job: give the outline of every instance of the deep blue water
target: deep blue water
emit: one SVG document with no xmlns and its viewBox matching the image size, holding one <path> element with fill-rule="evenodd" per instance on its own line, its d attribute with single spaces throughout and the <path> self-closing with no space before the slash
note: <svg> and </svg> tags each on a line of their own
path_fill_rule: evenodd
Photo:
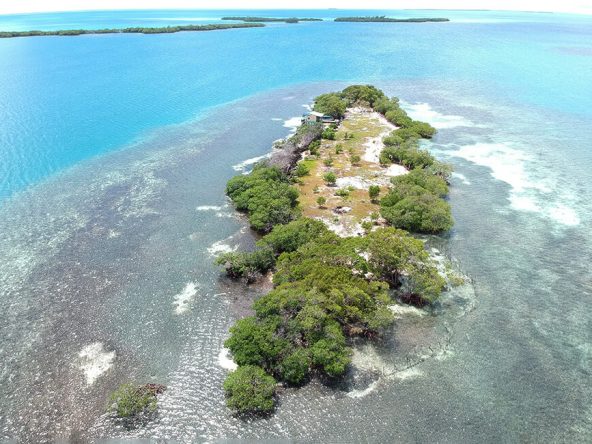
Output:
<svg viewBox="0 0 592 444">
<path fill-rule="evenodd" d="M 0 437 L 33 441 L 122 437 L 169 438 L 185 442 L 232 438 L 292 438 L 311 441 L 584 442 L 592 438 L 592 327 L 590 266 L 592 229 L 592 151 L 588 135 L 592 113 L 592 17 L 560 14 L 442 11 L 118 11 L 0 16 L 0 30 L 91 28 L 218 22 L 222 15 L 296 16 L 329 18 L 341 15 L 447 16 L 450 23 L 402 24 L 323 23 L 275 24 L 263 28 L 196 33 L 21 38 L 0 40 L 0 269 Z M 449 236 L 431 241 L 472 278 L 472 285 L 445 296 L 441 307 L 427 315 L 399 320 L 391 341 L 376 350 L 360 348 L 364 362 L 381 375 L 375 390 L 339 391 L 317 384 L 285 393 L 275 417 L 247 423 L 231 416 L 224 407 L 220 384 L 226 374 L 220 352 L 228 327 L 258 291 L 222 280 L 212 262 L 215 251 L 253 243 L 253 237 L 223 197 L 224 185 L 244 161 L 266 154 L 275 139 L 288 135 L 288 119 L 300 115 L 315 95 L 354 82 L 373 83 L 400 97 L 410 113 L 435 125 L 439 134 L 425 147 L 456 167 L 450 197 L 456 224 Z M 108 392 L 127 379 L 162 382 L 169 386 L 156 419 L 143 429 L 129 431 L 101 416 Z"/>
</svg>

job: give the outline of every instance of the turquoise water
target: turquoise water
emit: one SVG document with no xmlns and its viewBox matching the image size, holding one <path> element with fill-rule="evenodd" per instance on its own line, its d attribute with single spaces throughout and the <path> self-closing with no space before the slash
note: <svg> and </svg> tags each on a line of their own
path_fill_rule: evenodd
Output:
<svg viewBox="0 0 592 444">
<path fill-rule="evenodd" d="M 592 91 L 589 87 L 591 27 L 585 17 L 545 14 L 437 12 L 441 15 L 460 16 L 453 23 L 394 26 L 390 24 L 302 23 L 297 26 L 273 25 L 263 29 L 234 30 L 230 32 L 168 35 L 117 35 L 83 36 L 72 39 L 55 38 L 13 39 L 0 41 L 0 59 L 4 68 L 0 72 L 0 154 L 3 160 L 0 171 L 0 200 L 84 159 L 120 148 L 159 126 L 183 122 L 194 117 L 210 107 L 273 88 L 310 81 L 333 80 L 373 82 L 393 79 L 434 78 L 482 89 L 492 96 L 584 116 L 591 116 Z M 63 28 L 169 24 L 210 17 L 219 18 L 222 13 L 213 11 L 138 11 L 111 13 L 76 13 L 6 16 L 0 18 L 0 29 Z M 318 16 L 318 11 L 293 11 L 301 15 Z M 269 15 L 291 15 L 285 11 L 262 11 Z M 304 35 L 315 43 L 312 52 L 303 40 Z M 401 16 L 427 15 L 423 12 L 405 11 Z M 337 11 L 321 11 L 324 17 Z"/>
<path fill-rule="evenodd" d="M 589 129 L 592 122 L 592 17 L 555 14 L 421 11 L 257 11 L 257 15 L 332 17 L 340 15 L 448 16 L 451 23 L 405 24 L 307 23 L 205 33 L 23 38 L 0 40 L 0 351 L 0 437 L 36 441 L 64 438 L 153 437 L 195 442 L 235 437 L 340 441 L 485 441 L 588 441 L 592 435 L 590 369 L 592 350 L 589 270 L 592 205 Z M 254 239 L 222 195 L 226 180 L 241 169 L 240 163 L 266 154 L 274 140 L 289 134 L 289 118 L 299 116 L 315 95 L 351 82 L 373 83 L 402 98 L 410 114 L 433 123 L 440 132 L 427 148 L 456 167 L 450 199 L 457 225 L 449 237 L 431 242 L 472 277 L 473 284 L 445 296 L 443 304 L 430 314 L 402 319 L 385 345 L 369 351 L 362 343 L 360 353 L 377 385 L 367 386 L 353 377 L 351 388 L 338 390 L 317 384 L 285 394 L 274 418 L 246 423 L 227 414 L 220 387 L 226 372 L 220 350 L 229 325 L 259 291 L 228 283 L 211 264 L 216 251 L 250 244 Z M 222 15 L 246 15 L 246 11 L 121 11 L 0 16 L 0 30 L 87 28 L 217 22 Z M 129 431 L 101 416 L 108 391 L 128 378 L 163 382 L 169 386 L 157 419 L 142 429 Z"/>
</svg>

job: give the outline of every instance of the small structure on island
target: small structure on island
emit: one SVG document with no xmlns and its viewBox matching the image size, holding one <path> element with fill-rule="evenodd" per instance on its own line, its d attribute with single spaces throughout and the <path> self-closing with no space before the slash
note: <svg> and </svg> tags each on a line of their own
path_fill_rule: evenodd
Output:
<svg viewBox="0 0 592 444">
<path fill-rule="evenodd" d="M 308 124 L 319 123 L 330 124 L 335 122 L 335 119 L 330 115 L 325 114 L 314 111 L 303 114 L 301 121 Z"/>
</svg>

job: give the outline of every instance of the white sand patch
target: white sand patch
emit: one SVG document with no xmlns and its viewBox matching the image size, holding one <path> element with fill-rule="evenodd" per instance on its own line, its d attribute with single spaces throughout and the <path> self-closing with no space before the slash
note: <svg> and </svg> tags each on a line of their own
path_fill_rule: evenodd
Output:
<svg viewBox="0 0 592 444">
<path fill-rule="evenodd" d="M 267 153 L 267 154 L 260 156 L 248 159 L 242 162 L 232 166 L 232 168 L 236 171 L 241 172 L 245 172 L 245 171 L 248 167 L 257 163 L 271 156 L 271 153 Z"/>
<path fill-rule="evenodd" d="M 386 129 L 378 136 L 369 138 L 364 144 L 365 151 L 362 157 L 363 160 L 374 163 L 379 163 L 379 157 L 384 146 L 382 139 L 390 134 L 394 130 L 398 128 L 388 121 L 384 116 L 377 112 L 362 108 L 356 107 L 348 109 L 348 114 L 360 114 L 374 120 L 378 120 L 379 124 Z M 365 131 L 368 128 L 364 128 Z"/>
<path fill-rule="evenodd" d="M 350 224 L 344 221 L 334 222 L 322 217 L 317 217 L 316 219 L 320 220 L 326 225 L 328 229 L 336 234 L 341 237 L 347 237 L 356 236 L 364 234 L 364 230 L 359 223 Z"/>
<path fill-rule="evenodd" d="M 393 177 L 403 175 L 408 173 L 409 171 L 408 169 L 401 165 L 396 164 L 392 164 L 386 169 L 385 174 L 386 176 Z"/>
<path fill-rule="evenodd" d="M 190 306 L 191 301 L 197 293 L 197 285 L 193 282 L 189 282 L 181 292 L 174 296 L 173 306 L 175 307 L 175 314 L 179 315 L 188 311 Z"/>
<path fill-rule="evenodd" d="M 106 351 L 103 344 L 100 342 L 96 342 L 84 347 L 78 354 L 80 363 L 79 367 L 83 372 L 85 376 L 87 385 L 91 385 L 112 366 L 116 356 L 115 351 Z"/>
<path fill-rule="evenodd" d="M 472 127 L 476 125 L 469 120 L 461 116 L 455 115 L 446 115 L 436 111 L 427 103 L 422 103 L 412 104 L 402 101 L 401 104 L 410 117 L 416 120 L 427 122 L 437 129 L 453 128 L 458 127 Z"/>
<path fill-rule="evenodd" d="M 402 380 L 412 379 L 423 375 L 423 373 L 415 367 L 412 367 L 398 372 L 397 371 L 394 375 L 395 378 Z"/>
<path fill-rule="evenodd" d="M 208 253 L 212 256 L 217 256 L 223 253 L 233 252 L 238 249 L 238 245 L 233 246 L 228 243 L 229 238 L 214 242 L 211 246 L 207 248 Z"/>
<path fill-rule="evenodd" d="M 223 347 L 220 351 L 218 355 L 218 362 L 219 366 L 227 370 L 232 371 L 238 368 L 238 366 L 233 360 L 230 354 L 230 350 L 225 347 Z"/>
<path fill-rule="evenodd" d="M 397 128 L 393 125 L 389 125 L 392 127 L 382 132 L 378 137 L 369 138 L 367 142 L 364 143 L 365 149 L 362 159 L 368 162 L 379 163 L 379 157 L 384 147 L 383 138 L 388 136 L 394 128 Z"/>
<path fill-rule="evenodd" d="M 347 177 L 341 177 L 336 180 L 336 184 L 338 188 L 350 187 L 350 186 L 356 189 L 368 189 L 370 185 L 374 184 L 374 182 L 369 181 L 359 176 L 351 176 Z"/>
</svg>

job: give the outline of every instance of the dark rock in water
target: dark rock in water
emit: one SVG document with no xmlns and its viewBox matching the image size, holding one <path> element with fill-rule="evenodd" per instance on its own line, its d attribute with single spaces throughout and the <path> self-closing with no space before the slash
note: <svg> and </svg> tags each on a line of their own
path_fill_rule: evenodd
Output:
<svg viewBox="0 0 592 444">
<path fill-rule="evenodd" d="M 417 307 L 420 308 L 425 306 L 429 303 L 418 294 L 414 293 L 405 293 L 400 296 L 401 301 L 407 304 L 409 304 Z"/>
<path fill-rule="evenodd" d="M 314 140 L 318 140 L 321 136 L 323 129 L 322 124 L 305 124 L 300 126 L 294 135 L 277 145 L 268 161 L 268 165 L 277 167 L 285 173 L 289 173 L 300 159 L 302 154 Z"/>
<path fill-rule="evenodd" d="M 161 394 L 165 392 L 167 388 L 165 385 L 161 384 L 152 383 L 148 383 L 141 387 L 147 391 L 154 395 Z"/>
</svg>

